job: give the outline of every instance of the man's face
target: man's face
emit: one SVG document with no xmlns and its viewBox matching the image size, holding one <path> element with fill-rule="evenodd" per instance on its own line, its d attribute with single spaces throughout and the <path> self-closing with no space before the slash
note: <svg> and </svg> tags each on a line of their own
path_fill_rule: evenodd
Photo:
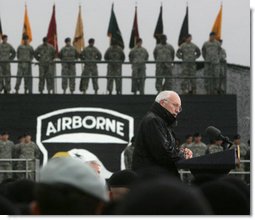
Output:
<svg viewBox="0 0 255 220">
<path fill-rule="evenodd" d="M 9 137 L 9 135 L 8 134 L 4 134 L 3 136 L 2 134 L 2 141 L 8 141 Z"/>
<path fill-rule="evenodd" d="M 88 164 L 92 169 L 96 171 L 97 174 L 100 174 L 101 172 L 101 168 L 100 164 L 95 161 L 89 161 Z"/>
<path fill-rule="evenodd" d="M 235 139 L 234 142 L 235 145 L 240 145 L 240 139 Z"/>
<path fill-rule="evenodd" d="M 191 35 L 190 37 L 187 37 L 186 42 L 189 43 L 190 43 L 192 39 Z"/>
<path fill-rule="evenodd" d="M 2 39 L 3 43 L 6 43 L 8 40 L 7 36 L 6 38 L 4 38 Z"/>
<path fill-rule="evenodd" d="M 140 42 L 137 42 L 137 47 L 141 47 L 142 45 L 142 41 L 138 41 Z"/>
<path fill-rule="evenodd" d="M 188 144 L 192 143 L 192 136 L 188 137 L 186 140 L 187 145 Z"/>
<path fill-rule="evenodd" d="M 209 37 L 210 41 L 213 41 L 215 39 L 215 35 L 210 35 L 210 39 Z"/>
<path fill-rule="evenodd" d="M 201 141 L 201 136 L 197 136 L 199 137 L 194 137 L 194 141 L 197 143 L 200 143 Z"/>
<path fill-rule="evenodd" d="M 167 98 L 160 101 L 161 106 L 163 107 L 169 112 L 176 118 L 178 114 L 182 111 L 181 105 L 181 101 L 178 95 L 172 95 L 172 96 Z"/>
<path fill-rule="evenodd" d="M 28 135 L 26 136 L 25 137 L 25 142 L 27 143 L 31 142 L 31 137 L 32 136 Z"/>
</svg>

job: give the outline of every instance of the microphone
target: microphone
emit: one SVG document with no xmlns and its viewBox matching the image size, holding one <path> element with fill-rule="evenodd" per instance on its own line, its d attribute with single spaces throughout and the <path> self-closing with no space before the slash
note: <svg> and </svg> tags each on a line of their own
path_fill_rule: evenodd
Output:
<svg viewBox="0 0 255 220">
<path fill-rule="evenodd" d="M 222 135 L 220 130 L 213 126 L 209 126 L 205 131 L 207 135 L 208 135 L 210 139 L 220 139 L 224 141 L 224 142 L 229 144 L 231 145 L 233 144 L 229 139 L 228 137 Z"/>
</svg>

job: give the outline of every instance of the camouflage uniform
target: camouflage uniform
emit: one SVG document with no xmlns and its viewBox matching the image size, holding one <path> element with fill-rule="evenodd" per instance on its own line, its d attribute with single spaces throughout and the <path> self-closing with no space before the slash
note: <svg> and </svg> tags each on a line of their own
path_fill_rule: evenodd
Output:
<svg viewBox="0 0 255 220">
<path fill-rule="evenodd" d="M 249 149 L 244 143 L 242 143 L 239 145 L 240 151 L 240 160 L 245 160 L 245 157 Z M 240 165 L 238 166 L 236 166 L 235 171 L 240 172 L 244 172 L 245 170 L 245 163 L 240 163 Z M 245 180 L 245 175 L 243 174 L 236 174 L 235 176 L 239 177 L 240 179 Z M 235 145 L 232 145 L 231 149 L 234 148 L 235 148 L 238 146 L 234 144 Z"/>
<path fill-rule="evenodd" d="M 132 161 L 134 148 L 134 144 L 129 144 L 124 150 L 124 159 L 125 169 L 129 169 L 131 170 Z"/>
<path fill-rule="evenodd" d="M 12 155 L 14 148 L 14 144 L 13 142 L 8 140 L 9 141 L 3 142 L 5 141 L 0 141 L 0 159 L 12 159 Z M 12 162 L 8 161 L 1 161 L 0 164 L 0 170 L 12 170 Z M 0 173 L 0 183 L 5 179 L 10 178 L 12 177 L 12 173 Z"/>
<path fill-rule="evenodd" d="M 227 57 L 225 49 L 221 48 L 220 55 L 220 81 L 220 85 L 219 85 L 221 93 L 225 94 L 226 92 L 226 80 L 227 66 L 226 57 Z"/>
<path fill-rule="evenodd" d="M 193 142 L 188 148 L 193 152 L 193 157 L 197 157 L 205 155 L 207 152 L 207 148 L 206 144 L 202 143 L 204 142 L 197 143 Z"/>
<path fill-rule="evenodd" d="M 132 87 L 131 91 L 136 94 L 137 90 L 141 93 L 139 94 L 144 94 L 144 88 L 146 72 L 146 67 L 145 63 L 148 59 L 149 55 L 146 49 L 142 47 L 137 47 L 137 46 L 131 50 L 129 54 L 129 59 L 132 64 Z"/>
<path fill-rule="evenodd" d="M 122 64 L 120 63 L 109 63 L 107 66 L 107 76 L 109 77 L 113 77 L 107 79 L 107 89 L 111 95 L 113 88 L 113 83 L 115 79 L 116 86 L 116 90 L 117 94 L 121 94 L 122 88 L 122 79 L 120 78 L 115 78 L 115 76 L 120 77 L 121 77 L 122 73 Z M 121 47 L 117 46 L 110 46 L 105 53 L 104 58 L 107 61 L 119 61 L 123 62 L 125 59 L 125 55 Z"/>
<path fill-rule="evenodd" d="M 16 152 L 17 158 L 22 159 L 39 159 L 40 153 L 39 149 L 35 143 L 33 142 L 29 142 L 31 143 L 25 143 L 19 144 L 16 148 Z M 28 166 L 27 169 L 32 171 L 33 172 L 28 172 L 28 179 L 35 180 L 35 161 L 29 161 L 27 162 Z M 26 170 L 26 161 L 19 161 L 17 165 L 17 169 L 20 170 Z M 25 179 L 26 177 L 26 173 L 19 173 L 18 178 L 21 179 Z"/>
<path fill-rule="evenodd" d="M 98 87 L 98 79 L 93 77 L 94 76 L 98 77 L 98 73 L 97 64 L 95 63 L 85 63 L 84 69 L 82 73 L 82 77 L 83 76 L 89 77 L 88 76 L 92 77 L 93 88 L 96 93 L 97 93 Z M 80 55 L 80 59 L 86 61 L 86 60 L 93 61 L 100 61 L 102 57 L 102 56 L 99 50 L 95 47 L 90 45 L 83 50 Z M 80 90 L 85 92 L 83 93 L 85 93 L 88 88 L 89 78 L 82 78 L 81 81 L 80 85 Z"/>
<path fill-rule="evenodd" d="M 4 90 L 8 93 L 10 92 L 11 88 L 10 78 L 11 74 L 11 70 L 10 63 L 6 62 L 8 63 L 0 63 L 0 93 Z M 16 54 L 16 53 L 13 47 L 8 43 L 1 43 L 0 46 L 0 61 L 10 61 L 14 59 Z"/>
<path fill-rule="evenodd" d="M 211 144 L 212 145 L 208 145 L 207 152 L 209 154 L 215 153 L 223 151 L 223 147 L 221 145 Z"/>
<path fill-rule="evenodd" d="M 182 64 L 182 75 L 188 77 L 196 77 L 196 65 L 195 60 L 200 57 L 201 53 L 199 48 L 194 44 L 191 41 L 190 43 L 186 42 L 182 44 L 177 51 L 176 56 L 184 61 Z M 187 93 L 191 90 L 193 94 L 196 94 L 196 80 L 195 78 L 193 79 L 183 79 L 181 84 L 181 88 L 183 93 Z"/>
<path fill-rule="evenodd" d="M 163 90 L 168 90 L 172 89 L 172 78 L 171 80 L 172 74 L 172 63 L 157 63 L 156 66 L 156 77 L 162 77 L 162 78 L 156 78 L 156 90 L 159 92 Z M 172 61 L 174 60 L 175 52 L 174 48 L 169 44 L 158 44 L 154 50 L 154 53 L 153 51 L 155 61 Z M 165 80 L 163 84 L 163 78 L 164 76 Z"/>
<path fill-rule="evenodd" d="M 219 79 L 220 75 L 220 54 L 221 48 L 220 43 L 216 40 L 212 41 L 208 41 L 204 43 L 202 49 L 202 53 L 203 57 L 206 62 L 205 64 L 204 73 L 205 77 L 214 77 L 216 78 L 209 79 L 205 79 L 204 81 L 207 94 L 218 94 L 220 90 L 220 83 Z"/>
<path fill-rule="evenodd" d="M 24 78 L 24 82 L 25 94 L 28 90 L 29 93 L 32 93 L 32 82 L 31 63 L 25 62 L 23 62 L 18 64 L 18 68 L 16 84 L 15 88 L 16 92 L 17 93 L 18 93 L 20 86 L 22 78 L 23 76 Z M 28 45 L 20 45 L 17 50 L 17 59 L 20 61 L 32 61 L 34 55 L 34 51 L 32 46 Z"/>
<path fill-rule="evenodd" d="M 35 51 L 34 53 L 35 59 L 39 61 L 39 89 L 40 93 L 42 93 L 44 89 L 45 81 L 46 80 L 48 92 L 53 91 L 54 85 L 54 64 L 52 63 L 55 57 L 55 52 L 56 54 L 55 48 L 51 45 L 47 43 L 48 44 L 43 44 L 38 47 Z"/>
<path fill-rule="evenodd" d="M 75 89 L 75 78 L 76 74 L 75 63 L 62 63 L 62 88 L 65 94 L 65 92 L 68 86 L 68 80 L 69 78 L 69 83 L 70 91 L 72 94 Z M 63 61 L 74 61 L 78 59 L 79 55 L 77 51 L 74 47 L 70 45 L 66 45 L 66 46 L 62 48 L 59 54 L 59 58 Z"/>
</svg>

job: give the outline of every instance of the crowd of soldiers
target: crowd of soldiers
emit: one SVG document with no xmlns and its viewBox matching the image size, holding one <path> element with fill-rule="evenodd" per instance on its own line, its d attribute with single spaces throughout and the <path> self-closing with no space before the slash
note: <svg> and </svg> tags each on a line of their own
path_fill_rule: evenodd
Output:
<svg viewBox="0 0 255 220">
<path fill-rule="evenodd" d="M 9 133 L 5 131 L 0 133 L 0 160 L 1 158 L 0 165 L 0 183 L 5 179 L 11 178 L 20 179 L 28 179 L 35 180 L 35 159 L 40 159 L 40 153 L 39 149 L 35 143 L 31 139 L 31 134 L 26 133 L 18 138 L 18 142 L 14 145 L 13 141 L 9 140 Z M 10 159 L 23 159 L 19 160 L 10 161 Z"/>
<path fill-rule="evenodd" d="M 43 37 L 43 43 L 34 50 L 29 44 L 29 40 L 27 36 L 23 36 L 23 43 L 18 47 L 17 52 L 18 68 L 15 89 L 17 94 L 19 92 L 21 81 L 24 77 L 24 89 L 25 93 L 32 93 L 32 80 L 31 61 L 35 58 L 39 63 L 39 91 L 42 95 L 46 83 L 48 94 L 52 94 L 54 89 L 54 83 L 55 69 L 54 60 L 58 57 L 62 62 L 62 87 L 64 95 L 69 87 L 71 95 L 74 93 L 76 72 L 75 62 L 79 59 L 85 63 L 82 73 L 79 90 L 85 94 L 88 88 L 89 78 L 92 78 L 93 88 L 96 95 L 98 91 L 98 72 L 96 63 L 102 59 L 102 53 L 94 46 L 95 40 L 92 38 L 88 40 L 89 45 L 83 49 L 80 54 L 72 45 L 70 37 L 65 39 L 65 45 L 58 54 L 54 47 L 48 43 L 47 37 Z M 196 61 L 201 55 L 201 51 L 204 59 L 204 84 L 207 94 L 224 94 L 226 91 L 226 86 L 224 82 L 226 75 L 226 53 L 221 45 L 223 40 L 217 41 L 215 38 L 215 33 L 211 32 L 209 36 L 209 40 L 204 43 L 201 50 L 192 42 L 192 35 L 188 34 L 185 42 L 181 44 L 176 53 L 172 45 L 167 42 L 167 35 L 161 35 L 159 44 L 157 44 L 153 52 L 154 59 L 156 62 L 156 82 L 155 86 L 158 93 L 163 90 L 171 90 L 173 85 L 173 63 L 175 56 L 182 60 L 182 71 L 181 76 L 182 80 L 181 84 L 182 94 L 196 94 Z M 107 86 L 108 94 L 112 94 L 114 80 L 115 82 L 116 94 L 122 94 L 122 64 L 126 58 L 122 48 L 118 44 L 116 40 L 112 38 L 110 47 L 106 51 L 104 55 L 104 60 L 108 61 L 107 70 Z M 142 45 L 142 38 L 136 40 L 136 45 L 129 53 L 129 60 L 132 65 L 132 86 L 131 91 L 135 94 L 139 93 L 144 95 L 144 89 L 146 74 L 146 63 L 149 57 L 147 50 Z M 10 67 L 10 61 L 14 60 L 16 53 L 14 48 L 7 42 L 8 36 L 3 34 L 0 46 L 0 93 L 10 93 L 11 89 L 11 83 L 10 78 L 11 74 Z"/>
</svg>

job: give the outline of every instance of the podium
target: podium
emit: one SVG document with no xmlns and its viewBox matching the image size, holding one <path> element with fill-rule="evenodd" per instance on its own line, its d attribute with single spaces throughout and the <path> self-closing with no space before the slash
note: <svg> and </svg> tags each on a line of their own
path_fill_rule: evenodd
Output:
<svg viewBox="0 0 255 220">
<path fill-rule="evenodd" d="M 186 159 L 180 160 L 175 163 L 177 168 L 180 169 L 189 169 L 192 174 L 193 174 L 195 178 L 202 175 L 210 175 L 216 177 L 222 176 L 227 174 L 231 171 L 230 170 L 235 168 L 235 167 L 237 163 L 238 165 L 239 161 L 238 155 L 236 149 L 229 149 L 231 150 L 226 150 L 224 151 L 211 154 L 203 155 L 205 156 L 195 157 L 190 159 Z"/>
</svg>

